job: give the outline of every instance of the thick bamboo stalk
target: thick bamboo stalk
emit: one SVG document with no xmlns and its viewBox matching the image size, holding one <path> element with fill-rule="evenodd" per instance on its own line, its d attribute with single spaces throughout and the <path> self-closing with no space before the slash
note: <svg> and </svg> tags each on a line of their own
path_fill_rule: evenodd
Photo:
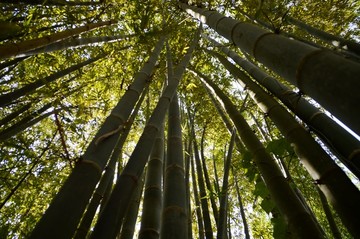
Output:
<svg viewBox="0 0 360 239">
<path fill-rule="evenodd" d="M 286 220 L 295 236 L 299 238 L 324 238 L 324 236 L 318 228 L 316 224 L 288 183 L 274 160 L 266 151 L 264 147 L 245 120 L 227 96 L 208 78 L 203 75 L 202 74 L 201 79 L 211 86 L 211 87 L 224 103 L 225 108 L 235 125 L 241 138 L 248 149 L 252 154 L 256 165 L 269 190 L 271 197 Z"/>
<path fill-rule="evenodd" d="M 141 175 L 149 156 L 152 148 L 155 141 L 155 137 L 158 133 L 172 98 L 175 93 L 180 80 L 188 62 L 190 61 L 191 55 L 197 43 L 198 36 L 197 35 L 184 57 L 174 72 L 174 76 L 160 98 L 145 128 L 143 133 L 120 177 L 114 188 L 113 192 L 108 202 L 95 227 L 91 238 L 115 239 L 119 224 L 124 216 L 127 207 L 131 199 L 139 177 Z"/>
<path fill-rule="evenodd" d="M 296 153 L 304 166 L 329 201 L 337 212 L 345 225 L 354 236 L 360 234 L 360 229 L 357 224 L 355 215 L 360 214 L 360 205 L 356 202 L 360 200 L 360 192 L 347 176 L 342 170 L 312 137 L 287 111 L 260 87 L 249 78 L 246 74 L 231 63 L 224 57 L 217 53 L 213 52 L 214 54 L 231 74 L 237 78 L 243 87 L 248 89 L 252 98 L 258 105 L 260 109 L 270 117 L 285 137 L 294 147 Z"/>
<path fill-rule="evenodd" d="M 360 179 L 360 142 L 353 136 L 345 130 L 333 120 L 324 113 L 311 104 L 300 95 L 292 91 L 286 86 L 260 69 L 250 62 L 242 58 L 237 54 L 228 48 L 223 46 L 212 39 L 204 36 L 224 53 L 232 59 L 260 84 L 273 94 L 311 128 L 318 136 L 347 167 Z"/>
<path fill-rule="evenodd" d="M 101 205 L 104 205 L 106 200 L 105 194 L 112 191 L 112 188 L 116 164 L 119 160 L 121 151 L 124 144 L 129 133 L 134 120 L 137 115 L 141 105 L 146 95 L 146 91 L 144 91 L 141 96 L 136 105 L 134 110 L 129 118 L 128 123 L 125 127 L 124 132 L 120 136 L 114 148 L 114 150 L 102 176 L 98 186 L 95 191 L 84 215 L 82 219 L 75 235 L 73 239 L 85 239 L 87 235 L 90 230 L 91 224 L 95 215 L 97 209 L 100 203 L 100 214 L 102 210 Z"/>
<path fill-rule="evenodd" d="M 33 92 L 38 88 L 39 88 L 71 73 L 72 72 L 77 70 L 85 66 L 95 62 L 100 59 L 106 56 L 104 55 L 106 54 L 101 54 L 99 55 L 77 64 L 69 67 L 63 70 L 57 72 L 51 75 L 26 85 L 23 87 L 12 92 L 0 95 L 0 108 L 9 104 L 13 101 L 23 96 L 28 95 Z"/>
<path fill-rule="evenodd" d="M 159 133 L 156 137 L 154 146 L 151 153 L 147 168 L 145 185 L 145 189 L 143 203 L 143 208 L 141 220 L 141 225 L 139 233 L 139 239 L 158 239 L 160 236 L 160 230 L 162 213 L 163 203 L 163 195 L 162 191 L 163 173 L 164 147 L 164 124 L 162 124 L 160 128 Z"/>
<path fill-rule="evenodd" d="M 127 212 L 123 222 L 120 235 L 117 237 L 120 239 L 133 239 L 133 237 L 135 230 L 135 226 L 137 218 L 140 203 L 144 185 L 143 175 L 140 179 L 140 181 L 137 186 L 134 194 L 135 194 L 127 210 Z"/>
<path fill-rule="evenodd" d="M 175 93 L 169 106 L 168 121 L 168 131 L 167 154 L 165 162 L 164 189 L 164 204 L 162 212 L 161 231 L 161 238 L 187 238 L 188 236 L 187 229 L 188 221 L 186 191 L 184 168 L 183 149 L 180 111 L 177 93 Z M 172 58 L 170 49 L 168 43 L 167 46 L 168 79 L 172 81 L 173 73 Z"/>
<path fill-rule="evenodd" d="M 9 43 L 0 45 L 0 59 L 4 59 L 17 56 L 19 54 L 32 50 L 36 48 L 42 47 L 55 42 L 66 39 L 73 36 L 101 27 L 115 24 L 118 21 L 112 20 L 108 21 L 94 23 L 90 23 L 84 26 L 78 27 L 79 28 L 70 29 L 60 32 L 54 33 L 50 35 L 42 37 L 35 39 L 26 40 L 22 42 L 18 43 Z"/>
<path fill-rule="evenodd" d="M 330 228 L 334 237 L 334 239 L 341 239 L 342 237 L 337 225 L 335 221 L 329 205 L 324 194 L 323 193 L 318 187 L 317 190 L 319 194 L 322 206 L 325 213 L 327 219 L 329 223 Z"/>
<path fill-rule="evenodd" d="M 188 238 L 187 226 L 188 224 L 188 215 L 186 195 L 186 187 L 185 182 L 182 136 L 180 112 L 177 94 L 175 94 L 170 105 L 168 117 L 168 142 L 164 184 L 164 204 L 161 231 L 161 238 L 173 238 L 184 239 Z"/>
<path fill-rule="evenodd" d="M 103 170 L 109 159 L 110 155 L 113 150 L 123 126 L 128 119 L 141 93 L 151 77 L 158 57 L 159 56 L 165 39 L 161 37 L 149 59 L 135 76 L 134 82 L 130 85 L 128 89 L 102 125 L 85 152 L 81 160 L 76 166 L 60 190 L 51 203 L 44 215 L 40 220 L 29 238 L 58 238 L 60 239 L 72 237 L 97 183 L 99 180 Z"/>
<path fill-rule="evenodd" d="M 313 47 L 306 44 L 265 30 L 253 24 L 238 21 L 220 14 L 215 11 L 211 11 L 180 3 L 181 8 L 194 17 L 204 22 L 223 36 L 241 48 L 241 50 L 249 54 L 292 84 L 296 86 L 304 93 L 310 96 L 339 119 L 350 128 L 360 135 L 360 107 L 357 107 L 360 97 L 356 89 L 360 89 L 360 82 L 358 77 L 360 74 L 360 63 L 356 63 L 346 59 L 330 51 Z"/>
<path fill-rule="evenodd" d="M 285 21 L 286 21 L 298 27 L 299 28 L 304 30 L 312 35 L 333 45 L 352 52 L 356 54 L 360 57 L 360 44 L 359 44 L 354 41 L 348 40 L 343 38 L 326 32 L 311 26 L 300 20 L 294 18 L 288 15 L 284 16 Z"/>
<path fill-rule="evenodd" d="M 10 0 L 3 0 L 0 2 L 10 4 L 23 4 L 34 5 L 53 6 L 91 6 L 100 5 L 101 3 L 101 1 L 91 1 L 85 2 L 75 1 L 55 0 Z"/>
</svg>

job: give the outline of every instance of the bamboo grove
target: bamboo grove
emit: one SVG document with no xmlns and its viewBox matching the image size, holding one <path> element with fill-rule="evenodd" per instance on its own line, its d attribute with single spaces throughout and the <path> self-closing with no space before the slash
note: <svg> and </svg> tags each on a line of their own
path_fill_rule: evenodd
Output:
<svg viewBox="0 0 360 239">
<path fill-rule="evenodd" d="M 14 1 L 0 0 L 0 229 L 0 238 L 88 238 L 95 239 L 160 238 L 165 239 L 297 238 L 359 238 L 360 188 L 360 106 L 360 42 L 360 3 L 354 0 L 342 1 L 267 1 L 196 1 L 48 0 Z"/>
</svg>

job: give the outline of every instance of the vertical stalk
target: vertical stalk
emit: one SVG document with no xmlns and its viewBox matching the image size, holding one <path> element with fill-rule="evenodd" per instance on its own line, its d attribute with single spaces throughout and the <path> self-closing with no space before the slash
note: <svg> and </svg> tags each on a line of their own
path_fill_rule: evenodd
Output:
<svg viewBox="0 0 360 239">
<path fill-rule="evenodd" d="M 294 234 L 300 238 L 324 238 L 324 236 L 318 228 L 316 224 L 308 213 L 303 204 L 299 199 L 283 176 L 282 173 L 272 157 L 267 152 L 250 127 L 230 100 L 211 80 L 203 75 L 201 75 L 201 79 L 211 86 L 215 92 L 224 103 L 224 105 L 229 115 L 233 121 L 238 131 L 240 136 L 249 150 L 252 154 L 259 171 L 263 178 L 269 190 L 271 196 L 285 218 Z"/>
<path fill-rule="evenodd" d="M 95 187 L 99 180 L 104 169 L 115 146 L 121 130 L 128 119 L 140 95 L 151 76 L 156 62 L 164 42 L 164 38 L 161 37 L 149 59 L 135 77 L 134 82 L 130 85 L 128 89 L 102 125 L 86 150 L 81 160 L 76 166 L 58 193 L 52 201 L 49 207 L 35 228 L 30 237 L 31 239 L 46 238 L 60 239 L 72 237 L 93 192 Z"/>
<path fill-rule="evenodd" d="M 117 231 L 120 226 L 119 224 L 123 218 L 132 196 L 140 175 L 141 175 L 149 156 L 155 141 L 155 137 L 158 133 L 164 119 L 166 112 L 175 93 L 180 80 L 189 61 L 197 43 L 199 33 L 197 33 L 192 44 L 174 72 L 173 78 L 165 89 L 156 106 L 130 158 L 114 188 L 113 192 L 108 202 L 95 227 L 91 238 L 95 239 L 99 238 L 106 239 L 112 239 L 116 237 Z"/>
<path fill-rule="evenodd" d="M 229 183 L 228 181 L 231 164 L 232 153 L 235 139 L 236 132 L 237 131 L 233 130 L 231 138 L 227 156 L 225 162 L 223 179 L 223 183 L 220 195 L 220 210 L 217 235 L 217 239 L 222 239 L 226 238 L 227 232 L 226 225 L 228 209 L 227 203 L 228 197 L 228 189 Z"/>
</svg>

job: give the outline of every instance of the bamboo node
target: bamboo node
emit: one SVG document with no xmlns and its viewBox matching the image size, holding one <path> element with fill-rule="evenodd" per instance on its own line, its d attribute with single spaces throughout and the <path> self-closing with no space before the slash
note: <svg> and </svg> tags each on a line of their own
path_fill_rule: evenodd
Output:
<svg viewBox="0 0 360 239">
<path fill-rule="evenodd" d="M 349 156 L 349 160 L 353 160 L 353 157 L 354 159 L 356 155 L 360 154 L 360 149 L 355 149 L 357 150 L 352 151 L 350 155 Z"/>
<path fill-rule="evenodd" d="M 135 183 L 136 185 L 138 183 L 139 179 L 140 178 L 136 175 L 130 173 L 126 173 L 124 172 L 120 175 L 122 176 L 131 178 Z"/>
<path fill-rule="evenodd" d="M 215 28 L 213 29 L 217 30 L 219 22 L 225 18 L 228 18 L 226 16 L 222 16 L 215 24 Z M 210 16 L 210 15 L 209 14 L 209 16 Z"/>
<path fill-rule="evenodd" d="M 106 133 L 98 138 L 95 142 L 95 146 L 96 146 L 101 142 L 107 138 L 119 132 L 124 129 L 125 129 L 126 126 L 124 124 L 120 124 L 116 129 L 107 133 Z"/>
<path fill-rule="evenodd" d="M 153 190 L 153 189 L 157 190 L 161 190 L 160 186 L 158 185 L 150 185 L 146 187 L 145 190 L 145 191 L 149 190 Z"/>
<path fill-rule="evenodd" d="M 310 119 L 309 117 L 309 122 L 311 122 L 316 116 L 324 114 L 323 112 L 319 111 L 318 111 L 311 115 Z"/>
<path fill-rule="evenodd" d="M 231 33 L 231 40 L 234 45 L 236 45 L 234 38 L 234 31 L 237 27 L 238 25 L 243 24 L 243 22 L 240 22 L 236 23 L 232 29 L 230 35 Z M 244 34 L 240 34 L 239 37 L 240 37 Z"/>
<path fill-rule="evenodd" d="M 110 116 L 120 119 L 122 121 L 124 121 L 123 116 L 120 114 L 115 113 L 111 113 Z"/>
<path fill-rule="evenodd" d="M 172 211 L 177 212 L 184 215 L 188 215 L 187 214 L 184 208 L 176 205 L 171 205 L 173 206 L 169 206 L 165 208 L 164 208 L 163 212 L 164 214 Z"/>
<path fill-rule="evenodd" d="M 160 235 L 159 231 L 155 229 L 151 228 L 142 228 L 139 233 L 139 235 L 145 233 L 149 232 L 153 233 L 157 235 Z"/>
<path fill-rule="evenodd" d="M 267 32 L 261 35 L 255 40 L 253 48 L 251 54 L 252 52 L 252 56 L 256 59 L 255 53 L 257 45 L 258 45 L 259 41 L 263 38 L 268 35 L 272 35 L 275 33 L 271 32 Z"/>
<path fill-rule="evenodd" d="M 300 90 L 301 93 L 302 87 L 300 85 L 301 82 L 300 82 L 302 70 L 303 67 L 309 58 L 320 53 L 324 52 L 325 51 L 321 49 L 317 49 L 308 54 L 300 60 L 300 63 L 299 63 L 295 73 L 295 83 L 296 85 Z"/>
<path fill-rule="evenodd" d="M 182 166 L 175 163 L 172 164 L 166 167 L 166 171 L 168 174 L 168 170 L 173 169 L 180 169 L 180 170 L 183 174 L 185 172 L 183 167 Z"/>
<path fill-rule="evenodd" d="M 83 159 L 78 163 L 83 163 L 92 165 L 93 166 L 101 173 L 102 173 L 102 169 L 99 164 L 94 161 L 90 160 Z"/>
</svg>

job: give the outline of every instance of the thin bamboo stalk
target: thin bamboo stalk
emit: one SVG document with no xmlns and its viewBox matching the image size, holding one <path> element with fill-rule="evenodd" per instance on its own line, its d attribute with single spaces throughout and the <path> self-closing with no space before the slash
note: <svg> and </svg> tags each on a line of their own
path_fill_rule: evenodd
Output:
<svg viewBox="0 0 360 239">
<path fill-rule="evenodd" d="M 77 70 L 85 66 L 95 62 L 100 59 L 106 56 L 104 55 L 106 54 L 101 54 L 97 56 L 84 61 L 75 65 L 69 67 L 63 70 L 57 72 L 51 75 L 41 79 L 37 80 L 34 82 L 30 83 L 19 89 L 17 89 L 12 92 L 0 95 L 0 107 L 6 106 L 7 105 L 21 97 L 26 95 L 30 95 L 33 92 L 38 88 L 39 88 L 71 73 L 72 72 Z"/>
<path fill-rule="evenodd" d="M 233 130 L 229 145 L 228 152 L 225 162 L 223 179 L 223 183 L 220 195 L 220 208 L 219 219 L 218 224 L 217 239 L 222 239 L 226 238 L 226 233 L 227 231 L 226 226 L 228 210 L 227 203 L 228 198 L 229 174 L 231 165 L 232 153 L 236 134 L 236 130 Z"/>
<path fill-rule="evenodd" d="M 22 42 L 18 43 L 12 43 L 4 44 L 0 46 L 0 59 L 4 59 L 17 56 L 17 55 L 30 50 L 37 48 L 71 37 L 100 27 L 112 25 L 118 22 L 114 20 L 100 22 L 94 23 L 90 23 L 86 25 L 77 28 L 65 30 L 65 31 L 54 33 L 50 35 L 35 39 L 26 40 Z"/>
</svg>

